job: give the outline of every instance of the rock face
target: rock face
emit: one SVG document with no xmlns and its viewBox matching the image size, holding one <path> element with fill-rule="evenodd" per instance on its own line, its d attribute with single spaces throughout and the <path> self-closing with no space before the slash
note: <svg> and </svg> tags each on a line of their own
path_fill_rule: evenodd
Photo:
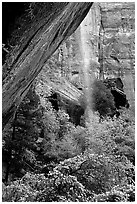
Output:
<svg viewBox="0 0 137 204">
<path fill-rule="evenodd" d="M 74 85 L 79 88 L 87 88 L 88 84 L 84 84 L 89 82 L 92 87 L 92 82 L 95 78 L 99 79 L 114 78 L 120 77 L 124 84 L 124 90 L 126 94 L 131 107 L 134 107 L 134 93 L 135 85 L 134 87 L 135 75 L 134 65 L 135 63 L 135 2 L 126 2 L 114 3 L 110 2 L 108 3 L 94 3 L 91 8 L 86 17 L 77 29 L 59 48 L 56 52 L 54 56 L 58 57 L 59 67 L 57 75 L 67 78 L 68 81 Z"/>
<path fill-rule="evenodd" d="M 49 21 L 46 22 L 41 20 L 38 27 L 32 26 L 36 23 L 30 25 L 29 39 L 28 36 L 28 32 L 23 36 L 18 46 L 14 48 L 12 54 L 8 59 L 7 63 L 4 67 L 5 70 L 11 70 L 9 76 L 4 79 L 3 92 L 3 116 L 5 123 L 9 120 L 26 94 L 32 81 L 36 78 L 41 69 L 44 74 L 47 78 L 47 85 L 57 90 L 63 96 L 78 103 L 78 99 L 82 93 L 75 87 L 77 87 L 84 90 L 88 105 L 92 100 L 89 96 L 89 87 L 91 87 L 95 78 L 103 79 L 105 78 L 120 77 L 124 83 L 124 88 L 131 107 L 134 107 L 134 92 L 135 88 L 134 84 L 135 78 L 134 70 L 135 58 L 135 2 L 124 2 L 116 3 L 108 2 L 106 3 L 81 3 L 67 4 L 63 4 L 63 8 L 69 13 L 64 12 L 60 14 L 60 18 L 55 18 L 55 12 L 52 13 L 54 22 L 50 28 Z M 46 61 L 58 47 L 58 49 L 49 61 L 45 64 Z M 61 11 L 59 6 L 57 7 L 59 14 Z M 43 15 L 46 13 L 43 7 Z M 45 30 L 49 25 L 50 29 Z M 66 41 L 62 44 L 60 43 L 64 40 Z M 73 15 L 74 12 L 78 15 Z M 33 34 L 36 30 L 35 35 Z"/>
<path fill-rule="evenodd" d="M 135 105 L 134 104 L 134 90 L 135 72 L 134 68 L 135 58 L 135 6 L 134 2 L 122 2 L 118 3 L 100 3 L 101 13 L 101 24 L 102 26 L 100 35 L 102 35 L 100 42 L 100 43 L 102 47 L 102 52 L 99 58 L 102 67 L 101 68 L 103 73 L 102 74 L 104 78 L 109 77 L 121 77 L 122 81 L 124 82 L 124 86 L 127 97 L 131 106 Z"/>
<path fill-rule="evenodd" d="M 103 82 L 106 86 L 106 87 L 110 89 L 112 94 L 114 98 L 115 106 L 118 110 L 119 109 L 122 107 L 124 107 L 129 108 L 129 104 L 127 99 L 126 98 L 126 94 L 125 94 L 123 89 L 124 87 L 123 83 L 121 79 L 122 78 L 113 78 L 111 79 L 107 79 L 103 80 Z"/>
<path fill-rule="evenodd" d="M 75 31 L 87 14 L 89 10 L 93 3 L 81 3 L 71 2 L 69 3 L 60 3 L 62 4 L 55 3 L 54 9 L 49 11 L 51 15 L 45 16 L 47 13 L 47 9 L 46 5 L 42 3 L 42 7 L 37 14 L 33 19 L 30 24 L 26 23 L 27 27 L 22 34 L 22 36 L 20 32 L 20 37 L 19 41 L 7 57 L 7 62 L 3 66 L 4 70 L 8 73 L 5 77 L 3 81 L 3 105 L 2 109 L 3 121 L 3 128 L 13 116 L 21 102 L 27 93 L 31 85 L 42 69 L 46 62 L 54 52 L 58 49 L 59 45 L 69 37 Z"/>
</svg>

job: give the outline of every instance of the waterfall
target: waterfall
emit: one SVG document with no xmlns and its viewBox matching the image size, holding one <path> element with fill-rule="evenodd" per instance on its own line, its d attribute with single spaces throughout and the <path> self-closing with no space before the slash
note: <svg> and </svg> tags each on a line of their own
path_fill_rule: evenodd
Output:
<svg viewBox="0 0 137 204">
<path fill-rule="evenodd" d="M 81 43 L 80 49 L 81 53 L 82 59 L 81 67 L 83 76 L 83 80 L 85 91 L 84 89 L 85 93 L 86 100 L 87 106 L 87 113 L 88 115 L 91 109 L 92 111 L 91 105 L 92 101 L 91 100 L 91 87 L 94 80 L 94 74 L 90 76 L 90 70 L 91 58 L 90 51 L 91 51 L 89 47 L 88 41 L 87 37 L 88 39 L 88 34 L 86 28 L 85 30 L 85 25 L 81 25 L 80 27 L 80 31 L 81 37 L 80 35 Z M 89 119 L 89 114 L 88 117 Z"/>
<path fill-rule="evenodd" d="M 98 10 L 92 7 L 84 20 L 80 25 L 79 31 L 80 30 L 79 40 L 81 56 L 81 69 L 83 82 L 85 89 L 85 94 L 87 105 L 86 116 L 88 121 L 91 122 L 93 118 L 92 103 L 92 89 L 94 81 L 96 77 L 97 71 L 99 67 L 98 59 L 97 54 L 97 47 L 99 28 L 96 16 L 98 14 L 96 13 Z"/>
</svg>

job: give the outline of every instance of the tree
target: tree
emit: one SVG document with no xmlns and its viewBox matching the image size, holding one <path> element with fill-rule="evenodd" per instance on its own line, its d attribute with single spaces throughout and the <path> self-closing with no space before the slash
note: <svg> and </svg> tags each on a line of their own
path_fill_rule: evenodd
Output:
<svg viewBox="0 0 137 204">
<path fill-rule="evenodd" d="M 55 7 L 51 11 L 49 16 L 44 15 L 46 12 L 46 4 L 44 3 L 40 10 L 36 15 L 34 19 L 28 26 L 22 35 L 20 39 L 20 43 L 17 44 L 9 56 L 9 60 L 12 62 L 8 64 L 4 64 L 4 69 L 7 69 L 8 65 L 10 68 L 10 72 L 3 82 L 3 129 L 5 126 L 11 117 L 12 118 L 14 114 L 24 97 L 27 93 L 32 83 L 39 73 L 46 62 L 64 40 L 72 34 L 80 24 L 85 17 L 93 3 L 80 3 L 72 2 L 70 3 L 60 3 L 60 6 L 58 8 L 58 3 L 55 3 Z"/>
<path fill-rule="evenodd" d="M 93 90 L 91 92 L 92 102 L 92 106 L 94 111 L 98 111 L 101 117 L 102 116 L 108 116 L 106 115 L 112 116 L 116 113 L 116 109 L 114 101 L 114 98 L 112 94 L 111 95 L 111 90 L 107 88 L 103 82 L 98 80 L 95 80 L 93 86 Z"/>
<path fill-rule="evenodd" d="M 3 158 L 3 162 L 6 163 L 7 169 L 6 167 L 5 177 L 3 174 L 3 180 L 6 184 L 9 180 L 9 175 L 12 175 L 12 177 L 19 177 L 23 175 L 26 171 L 34 170 L 37 163 L 37 144 L 36 142 L 39 136 L 41 135 L 43 126 L 42 117 L 44 109 L 43 108 L 40 104 L 39 98 L 35 91 L 34 83 L 29 90 L 28 94 L 26 96 L 20 105 L 16 113 L 13 123 L 8 123 L 3 132 L 3 149 L 2 153 Z"/>
</svg>

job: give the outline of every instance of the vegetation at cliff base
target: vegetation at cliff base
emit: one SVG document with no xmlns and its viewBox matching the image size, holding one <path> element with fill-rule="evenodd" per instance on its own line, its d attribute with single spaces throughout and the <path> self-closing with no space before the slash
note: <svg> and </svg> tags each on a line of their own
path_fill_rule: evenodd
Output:
<svg viewBox="0 0 137 204">
<path fill-rule="evenodd" d="M 9 165 L 9 171 L 4 176 L 3 180 L 5 184 L 3 187 L 3 201 L 22 202 L 38 202 L 45 201 L 52 202 L 71 201 L 75 202 L 102 201 L 134 201 L 135 195 L 135 171 L 134 167 L 135 163 L 135 153 L 134 130 L 135 126 L 134 119 L 131 115 L 130 110 L 125 109 L 121 110 L 121 115 L 118 117 L 106 117 L 100 120 L 99 114 L 95 112 L 92 124 L 87 123 L 85 127 L 81 126 L 76 126 L 69 121 L 69 115 L 63 110 L 55 111 L 48 99 L 45 108 L 41 106 L 39 98 L 35 91 L 34 87 L 32 87 L 18 110 L 14 126 L 10 123 L 5 129 L 3 135 L 3 161 Z"/>
<path fill-rule="evenodd" d="M 76 39 L 81 42 L 80 31 L 77 35 L 71 36 L 85 17 L 93 3 L 89 2 L 26 2 L 9 4 L 5 2 L 3 9 L 4 32 L 2 49 L 3 53 L 3 118 L 2 147 L 2 202 L 135 202 L 135 127 L 134 98 L 131 99 L 124 88 L 134 89 L 131 81 L 131 88 L 125 86 L 124 81 L 126 72 L 124 58 L 118 59 L 114 54 L 127 56 L 126 46 L 129 47 L 125 41 L 125 50 L 120 53 L 120 48 L 123 42 L 120 37 L 121 44 L 115 48 L 119 48 L 117 52 L 111 47 L 106 50 L 107 41 L 115 43 L 114 38 L 117 34 L 110 39 L 108 37 L 114 28 L 105 30 L 103 26 L 109 22 L 103 20 L 109 17 L 105 14 L 107 2 L 101 8 L 100 4 L 98 8 L 105 15 L 100 18 L 100 28 L 98 37 L 93 35 L 89 42 L 91 46 L 90 53 L 97 52 L 98 63 L 94 62 L 91 55 L 91 68 L 88 70 L 86 66 L 88 77 L 84 79 L 81 66 L 85 65 L 81 58 L 81 48 L 76 41 Z M 121 16 L 125 14 L 124 5 L 121 9 L 123 13 L 113 20 L 114 15 L 112 19 L 113 27 L 118 17 L 123 18 L 123 25 L 126 26 L 125 19 Z M 111 50 L 115 53 L 112 55 L 105 57 L 104 53 Z M 104 75 L 113 72 L 113 78 L 105 78 Z M 133 55 L 130 62 L 125 58 L 129 63 L 127 67 L 131 66 L 130 72 L 132 72 L 132 65 Z M 97 14 L 93 7 L 94 13 L 93 20 L 96 20 Z M 133 8 L 126 5 L 131 12 Z M 89 77 L 88 84 L 84 81 Z M 12 16 L 15 11 L 18 13 Z M 116 5 L 115 9 L 120 8 Z M 123 60 L 123 64 L 119 61 Z M 97 25 L 92 26 L 97 28 Z M 124 38 L 127 39 L 125 34 Z M 110 61 L 112 61 L 112 67 Z"/>
</svg>

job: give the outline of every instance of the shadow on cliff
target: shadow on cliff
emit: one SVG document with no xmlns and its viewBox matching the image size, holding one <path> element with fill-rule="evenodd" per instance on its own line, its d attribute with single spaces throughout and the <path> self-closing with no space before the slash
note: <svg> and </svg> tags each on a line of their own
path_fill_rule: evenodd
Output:
<svg viewBox="0 0 137 204">
<path fill-rule="evenodd" d="M 93 111 L 98 111 L 100 116 L 100 117 L 104 117 L 108 116 L 112 117 L 115 115 L 118 117 L 120 115 L 119 110 L 122 107 L 129 108 L 129 104 L 123 89 L 124 87 L 122 80 L 119 78 L 115 78 L 111 79 L 107 79 L 103 81 L 99 80 L 96 80 L 93 85 L 93 88 L 91 93 L 92 101 L 92 105 Z M 81 125 L 81 120 L 84 115 L 86 107 L 85 102 L 85 98 L 82 98 L 80 102 L 81 104 L 82 105 L 77 105 L 72 102 L 65 99 L 61 98 L 61 96 L 55 92 L 50 96 L 49 95 L 48 99 L 51 103 L 54 110 L 58 111 L 60 108 L 64 109 L 69 116 L 70 118 L 70 122 L 71 122 L 77 126 L 77 125 Z"/>
</svg>

